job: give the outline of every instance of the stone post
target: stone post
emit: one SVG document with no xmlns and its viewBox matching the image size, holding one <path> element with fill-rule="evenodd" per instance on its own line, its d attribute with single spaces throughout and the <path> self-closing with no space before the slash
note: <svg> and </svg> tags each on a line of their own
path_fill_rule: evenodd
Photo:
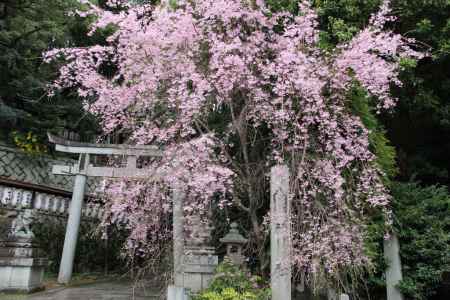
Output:
<svg viewBox="0 0 450 300">
<path fill-rule="evenodd" d="M 173 213 L 173 257 L 174 279 L 174 285 L 169 285 L 167 291 L 167 300 L 187 300 L 188 298 L 184 286 L 184 269 L 183 265 L 184 257 L 184 228 L 183 205 L 183 200 L 185 197 L 185 190 L 179 183 L 172 185 Z"/>
<path fill-rule="evenodd" d="M 173 189 L 173 242 L 174 278 L 174 282 L 175 286 L 183 286 L 183 267 L 184 245 L 184 228 L 183 205 L 183 200 L 185 196 L 185 192 L 182 187 L 176 185 Z"/>
<path fill-rule="evenodd" d="M 400 250 L 398 238 L 396 234 L 392 233 L 389 239 L 384 240 L 384 256 L 388 266 L 386 270 L 386 280 L 387 300 L 403 300 L 403 296 L 396 286 L 402 279 L 402 274 L 400 254 Z"/>
<path fill-rule="evenodd" d="M 69 214 L 65 237 L 62 257 L 59 270 L 58 281 L 59 283 L 66 284 L 70 282 L 72 275 L 74 258 L 78 236 L 84 195 L 87 176 L 83 174 L 76 174 L 72 198 L 69 210 Z"/>
<path fill-rule="evenodd" d="M 283 165 L 278 165 L 271 168 L 271 201 L 270 205 L 271 225 L 271 278 L 272 300 L 291 300 L 291 251 L 290 216 L 289 183 L 289 171 L 287 166 Z"/>
</svg>

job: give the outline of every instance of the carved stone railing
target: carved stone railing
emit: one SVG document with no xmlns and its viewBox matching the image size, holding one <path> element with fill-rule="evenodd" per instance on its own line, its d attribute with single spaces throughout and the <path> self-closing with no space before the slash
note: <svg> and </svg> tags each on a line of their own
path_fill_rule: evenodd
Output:
<svg viewBox="0 0 450 300">
<path fill-rule="evenodd" d="M 0 208 L 12 210 L 17 210 L 32 209 L 33 215 L 38 214 L 50 215 L 56 217 L 67 217 L 69 211 L 70 201 L 70 196 L 60 195 L 56 194 L 56 193 L 37 191 L 32 188 L 22 188 L 12 187 L 4 184 L 0 184 Z M 88 203 L 83 207 L 82 216 L 85 219 L 102 219 L 105 211 L 102 205 L 94 203 Z M 125 216 L 122 214 L 112 215 L 112 222 L 122 223 Z"/>
</svg>

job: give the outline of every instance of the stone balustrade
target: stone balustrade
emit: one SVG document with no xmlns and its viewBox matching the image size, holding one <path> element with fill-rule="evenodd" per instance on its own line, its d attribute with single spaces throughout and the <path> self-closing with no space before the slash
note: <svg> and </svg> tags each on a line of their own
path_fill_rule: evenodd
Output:
<svg viewBox="0 0 450 300">
<path fill-rule="evenodd" d="M 34 214 L 40 214 L 51 215 L 57 217 L 67 217 L 68 215 L 70 204 L 70 198 L 48 193 L 38 192 L 25 189 L 12 187 L 4 185 L 0 185 L 0 208 L 15 210 L 31 209 Z M 83 207 L 82 216 L 85 220 L 91 220 L 102 219 L 105 213 L 105 211 L 102 205 L 94 203 L 88 203 Z M 114 223 L 123 223 L 125 219 L 125 215 L 120 213 L 112 216 L 111 220 Z"/>
</svg>

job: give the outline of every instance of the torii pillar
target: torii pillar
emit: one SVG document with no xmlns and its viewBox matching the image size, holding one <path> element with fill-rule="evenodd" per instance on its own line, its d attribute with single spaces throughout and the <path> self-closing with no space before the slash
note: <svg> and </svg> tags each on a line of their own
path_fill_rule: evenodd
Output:
<svg viewBox="0 0 450 300">
<path fill-rule="evenodd" d="M 81 143 L 69 141 L 50 134 L 48 134 L 49 141 L 55 144 L 56 151 L 79 154 L 79 159 L 78 164 L 71 166 L 65 166 L 57 165 L 53 166 L 53 173 L 61 175 L 70 175 L 75 176 L 75 180 L 69 214 L 62 256 L 58 278 L 59 283 L 66 284 L 70 282 L 72 275 L 74 258 L 78 236 L 85 189 L 87 177 L 133 178 L 158 179 L 155 177 L 151 178 L 147 169 L 138 169 L 136 165 L 136 159 L 140 156 L 149 156 L 158 157 L 162 156 L 162 152 L 156 146 L 146 146 L 142 145 L 136 146 L 113 144 L 103 144 Z M 127 166 L 123 168 L 103 167 L 97 167 L 90 165 L 89 154 L 106 155 L 119 155 L 126 156 L 127 160 Z"/>
<path fill-rule="evenodd" d="M 79 172 L 75 174 L 75 178 L 72 196 L 70 205 L 63 250 L 58 277 L 58 282 L 66 284 L 70 282 L 73 270 L 73 265 L 80 224 L 84 196 L 87 177 L 86 173 L 84 171 L 90 155 L 82 154 L 81 153 L 78 165 L 79 167 Z"/>
</svg>

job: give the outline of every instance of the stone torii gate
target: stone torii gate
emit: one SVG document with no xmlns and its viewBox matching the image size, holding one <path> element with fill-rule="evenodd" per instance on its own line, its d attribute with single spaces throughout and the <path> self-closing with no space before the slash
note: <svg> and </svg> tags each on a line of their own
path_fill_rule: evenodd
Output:
<svg viewBox="0 0 450 300">
<path fill-rule="evenodd" d="M 55 144 L 55 149 L 62 152 L 78 154 L 79 158 L 78 163 L 74 165 L 57 165 L 53 166 L 53 174 L 75 176 L 71 205 L 70 206 L 62 257 L 58 277 L 58 282 L 66 284 L 71 280 L 74 258 L 80 223 L 81 214 L 87 177 L 134 178 L 145 178 L 149 179 L 149 175 L 148 169 L 141 168 L 137 168 L 137 157 L 161 157 L 164 153 L 154 146 L 139 145 L 135 146 L 116 144 L 104 144 L 82 143 L 69 141 L 51 134 L 48 134 L 49 141 Z M 182 222 L 182 202 L 183 194 L 178 186 L 174 190 L 174 228 L 179 228 L 182 230 L 174 230 L 174 247 L 175 283 L 180 276 L 177 276 L 177 271 L 183 251 L 183 243 L 178 243 L 179 239 L 183 240 L 183 235 L 182 226 L 175 226 Z M 105 167 L 93 166 L 90 162 L 90 155 L 114 155 L 125 156 L 127 163 L 125 167 Z M 154 180 L 158 180 L 155 176 Z"/>
</svg>

